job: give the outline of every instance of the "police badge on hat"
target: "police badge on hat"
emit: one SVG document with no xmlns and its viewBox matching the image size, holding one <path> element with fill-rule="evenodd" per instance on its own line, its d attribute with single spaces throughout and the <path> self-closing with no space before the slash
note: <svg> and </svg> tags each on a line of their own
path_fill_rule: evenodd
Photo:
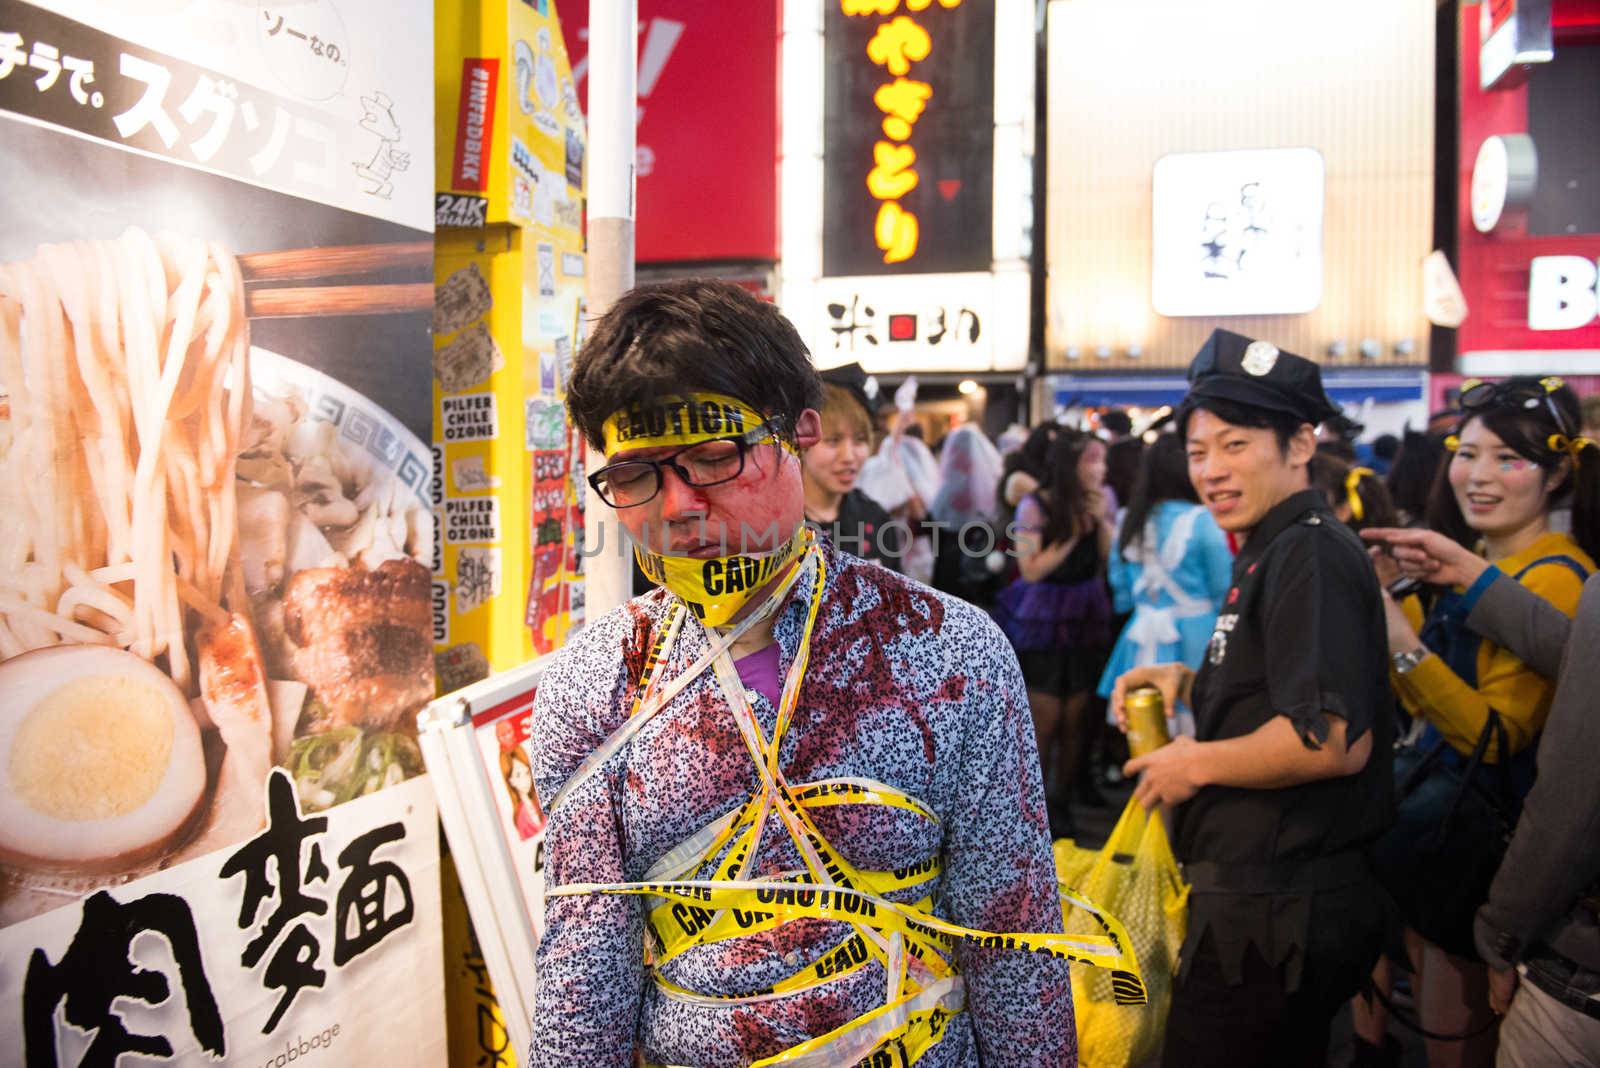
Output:
<svg viewBox="0 0 1600 1068">
<path fill-rule="evenodd" d="M 1214 399 L 1284 413 L 1316 426 L 1339 416 L 1341 410 L 1326 396 L 1318 364 L 1266 342 L 1218 328 L 1212 332 L 1188 368 L 1189 391 L 1177 415 L 1181 423 L 1188 413 Z"/>
<path fill-rule="evenodd" d="M 1263 376 L 1269 374 L 1277 363 L 1281 351 L 1269 342 L 1257 340 L 1250 343 L 1246 348 L 1241 360 L 1242 369 L 1254 376 Z"/>
</svg>

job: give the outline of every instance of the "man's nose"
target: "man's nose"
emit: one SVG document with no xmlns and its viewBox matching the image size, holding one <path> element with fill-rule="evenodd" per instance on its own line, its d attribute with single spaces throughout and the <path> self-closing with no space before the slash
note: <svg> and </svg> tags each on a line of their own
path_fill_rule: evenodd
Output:
<svg viewBox="0 0 1600 1068">
<path fill-rule="evenodd" d="M 662 521 L 677 522 L 706 515 L 707 508 L 706 499 L 701 489 L 688 484 L 680 473 L 670 467 L 662 467 L 661 472 L 662 483 L 660 492 Z"/>
</svg>

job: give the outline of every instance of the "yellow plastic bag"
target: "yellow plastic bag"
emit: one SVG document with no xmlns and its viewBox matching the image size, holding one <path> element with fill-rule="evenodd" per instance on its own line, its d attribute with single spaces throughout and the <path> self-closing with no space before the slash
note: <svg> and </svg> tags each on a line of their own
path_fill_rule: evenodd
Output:
<svg viewBox="0 0 1600 1068">
<path fill-rule="evenodd" d="M 1178 954 L 1186 932 L 1188 887 L 1183 883 L 1161 818 L 1150 818 L 1137 802 L 1130 800 L 1102 851 L 1085 850 L 1066 838 L 1054 843 L 1056 871 L 1062 890 L 1066 933 L 1100 933 L 1094 921 L 1071 906 L 1065 892 L 1075 890 L 1098 904 L 1126 926 L 1148 990 L 1149 1003 L 1140 1007 L 1114 1003 L 1110 972 L 1072 965 L 1073 989 L 1080 1062 L 1083 1068 L 1129 1068 L 1149 1060 L 1160 1052 Z"/>
</svg>

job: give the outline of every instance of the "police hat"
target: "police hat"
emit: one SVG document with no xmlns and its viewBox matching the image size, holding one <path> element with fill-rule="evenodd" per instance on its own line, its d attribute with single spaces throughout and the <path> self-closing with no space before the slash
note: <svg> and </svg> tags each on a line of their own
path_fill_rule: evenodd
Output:
<svg viewBox="0 0 1600 1068">
<path fill-rule="evenodd" d="M 843 388 L 857 400 L 870 416 L 875 418 L 879 409 L 880 391 L 876 378 L 867 375 L 859 362 L 833 367 L 818 373 L 823 382 Z"/>
<path fill-rule="evenodd" d="M 1214 330 L 1188 368 L 1189 390 L 1178 411 L 1185 416 L 1208 400 L 1219 400 L 1293 415 L 1315 426 L 1341 415 L 1339 408 L 1329 399 L 1322 384 L 1319 366 L 1306 358 L 1282 351 L 1268 342 L 1256 340 L 1222 329 Z"/>
</svg>

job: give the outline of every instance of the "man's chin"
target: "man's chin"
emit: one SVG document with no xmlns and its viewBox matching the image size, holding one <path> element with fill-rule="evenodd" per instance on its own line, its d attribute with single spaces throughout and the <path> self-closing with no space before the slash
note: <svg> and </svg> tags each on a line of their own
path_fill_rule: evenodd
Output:
<svg viewBox="0 0 1600 1068">
<path fill-rule="evenodd" d="M 1254 527 L 1257 518 L 1252 511 L 1242 507 L 1242 501 L 1233 501 L 1231 507 L 1220 508 L 1208 504 L 1207 508 L 1219 528 L 1230 533 L 1245 533 Z"/>
</svg>

